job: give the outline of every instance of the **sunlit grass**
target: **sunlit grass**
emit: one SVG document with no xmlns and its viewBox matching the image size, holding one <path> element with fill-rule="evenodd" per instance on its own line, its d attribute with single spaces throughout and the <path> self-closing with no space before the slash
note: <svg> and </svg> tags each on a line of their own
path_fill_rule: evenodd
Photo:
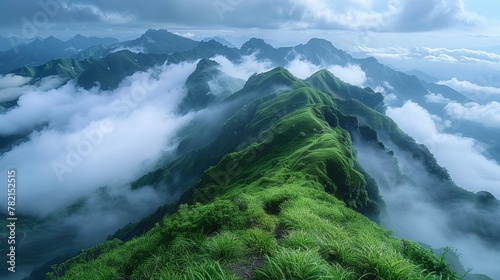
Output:
<svg viewBox="0 0 500 280">
<path fill-rule="evenodd" d="M 458 279 L 443 259 L 414 243 L 397 239 L 381 227 L 356 211 L 366 209 L 369 199 L 364 188 L 366 183 L 361 173 L 355 170 L 349 133 L 337 127 L 331 127 L 325 119 L 323 107 L 334 108 L 332 101 L 312 89 L 304 90 L 298 89 L 288 94 L 278 95 L 276 102 L 262 102 L 256 116 L 255 128 L 266 123 L 267 130 L 262 131 L 263 140 L 239 151 L 229 154 L 206 172 L 225 172 L 235 166 L 241 171 L 218 185 L 207 173 L 201 178 L 198 186 L 214 196 L 209 202 L 181 205 L 175 214 L 167 216 L 149 233 L 125 243 L 115 241 L 91 254 L 81 255 L 54 268 L 54 272 L 47 276 L 51 279 L 242 279 L 242 273 L 252 274 L 257 279 L 366 279 L 370 280 L 413 279 Z M 296 104 L 295 114 L 287 114 L 271 124 L 267 123 L 275 110 L 286 104 Z"/>
</svg>

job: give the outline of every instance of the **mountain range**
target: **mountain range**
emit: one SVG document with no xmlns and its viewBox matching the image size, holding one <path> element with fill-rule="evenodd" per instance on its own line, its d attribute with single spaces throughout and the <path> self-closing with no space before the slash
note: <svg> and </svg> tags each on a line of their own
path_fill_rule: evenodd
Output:
<svg viewBox="0 0 500 280">
<path fill-rule="evenodd" d="M 215 41 L 203 42 L 198 42 L 176 35 L 165 30 L 149 30 L 138 39 L 114 45 L 101 49 L 102 52 L 93 53 L 91 48 L 83 52 L 79 56 L 87 58 L 82 60 L 76 59 L 58 59 L 39 66 L 26 66 L 15 70 L 10 73 L 34 78 L 33 82 L 52 75 L 57 75 L 67 79 L 77 79 L 79 85 L 87 89 L 98 85 L 105 90 L 115 89 L 124 78 L 138 71 L 143 71 L 155 65 L 160 65 L 166 62 L 175 63 L 186 60 L 193 60 L 221 55 L 236 63 L 241 62 L 242 57 L 253 54 L 259 60 L 270 61 L 272 65 L 285 67 L 297 57 L 317 65 L 358 65 L 368 78 L 365 84 L 372 88 L 378 88 L 382 90 L 388 95 L 393 94 L 397 99 L 394 105 L 400 105 L 410 100 L 414 101 L 434 115 L 441 116 L 446 114 L 445 105 L 428 102 L 427 97 L 429 93 L 439 94 L 448 101 L 463 104 L 473 101 L 460 93 L 446 86 L 429 81 L 429 77 L 420 75 L 421 79 L 416 76 L 397 71 L 380 63 L 375 58 L 358 59 L 354 58 L 345 52 L 334 47 L 330 42 L 320 39 L 312 39 L 306 44 L 293 47 L 287 47 L 275 48 L 260 39 L 253 38 L 247 42 L 239 49 L 228 47 Z M 495 132 L 488 127 L 478 130 L 475 123 L 464 121 L 459 132 L 465 136 L 473 138 L 483 143 L 486 148 L 486 154 L 496 162 L 500 162 L 500 144 L 496 141 Z M 143 51 L 139 53 L 128 51 L 141 48 Z M 453 126 L 446 131 L 457 133 Z M 115 51 L 120 49 L 124 51 Z"/>
<path fill-rule="evenodd" d="M 112 186 L 103 186 L 42 218 L 27 216 L 21 226 L 24 236 L 20 242 L 20 259 L 38 266 L 28 279 L 267 279 L 321 279 L 327 275 L 337 279 L 462 279 L 492 279 L 487 276 L 469 273 L 457 259 L 458 254 L 446 249 L 439 256 L 422 244 L 395 236 L 390 230 L 398 216 L 411 212 L 421 203 L 442 219 L 428 227 L 436 226 L 456 239 L 465 236 L 489 248 L 500 248 L 500 226 L 496 218 L 500 210 L 500 202 L 489 192 L 470 192 L 458 187 L 446 169 L 440 166 L 426 146 L 419 144 L 387 116 L 387 95 L 396 95 L 395 105 L 412 100 L 435 115 L 444 115 L 444 105 L 427 102 L 430 91 L 454 102 L 464 103 L 471 101 L 451 88 L 436 84 L 420 73 L 405 74 L 382 64 L 373 58 L 357 59 L 325 40 L 317 39 L 292 47 L 275 48 L 261 39 L 253 38 L 237 49 L 213 40 L 197 42 L 163 30 L 149 30 L 139 38 L 128 42 L 88 45 L 90 39 L 78 36 L 70 40 L 83 51 L 66 58 L 55 50 L 54 59 L 39 65 L 21 65 L 9 73 L 30 78 L 33 86 L 54 75 L 84 90 L 97 92 L 104 97 L 120 90 L 136 73 L 149 73 L 154 77 L 167 67 L 195 61 L 196 65 L 181 85 L 185 93 L 172 114 L 183 117 L 197 115 L 176 133 L 176 145 L 158 161 L 157 165 L 123 187 L 136 191 L 152 188 L 163 194 L 165 203 L 150 214 L 129 223 L 108 236 L 106 242 L 81 250 L 77 230 L 71 226 L 55 228 L 64 221 L 88 214 L 95 200 L 114 205 Z M 43 123 L 20 134 L 0 136 L 4 156 L 54 124 Z M 488 138 L 497 131 L 480 130 L 467 123 L 457 130 L 487 144 L 490 157 L 500 162 L 498 141 Z M 366 76 L 362 87 L 346 83 L 327 69 L 331 65 L 360 68 Z M 270 68 L 243 79 L 225 68 L 224 63 L 242 67 L 249 58 Z M 319 66 L 309 77 L 298 78 L 287 69 L 294 61 Z M 43 43 L 60 44 L 54 37 L 18 48 L 38 54 L 38 45 Z M 7 112 L 19 106 L 18 100 L 10 100 L 11 104 L 3 104 Z M 173 90 L 161 94 L 174 99 Z M 412 219 L 401 223 L 411 227 Z"/>
<path fill-rule="evenodd" d="M 17 68 L 27 65 L 40 65 L 54 59 L 67 58 L 71 57 L 92 46 L 99 45 L 106 45 L 118 43 L 118 39 L 108 38 L 88 38 L 80 35 L 76 35 L 71 39 L 67 41 L 63 41 L 51 36 L 43 40 L 37 39 L 27 44 L 18 45 L 11 48 L 0 53 L 0 73 L 5 74 Z"/>
</svg>

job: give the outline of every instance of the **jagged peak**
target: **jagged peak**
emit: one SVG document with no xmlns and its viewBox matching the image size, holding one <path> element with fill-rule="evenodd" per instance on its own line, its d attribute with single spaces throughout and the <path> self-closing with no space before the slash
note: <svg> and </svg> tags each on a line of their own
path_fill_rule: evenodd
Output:
<svg viewBox="0 0 500 280">
<path fill-rule="evenodd" d="M 268 45 L 265 41 L 265 40 L 260 38 L 252 37 L 251 39 L 246 42 L 246 43 L 255 44 L 263 44 Z"/>
<path fill-rule="evenodd" d="M 295 79 L 297 79 L 290 71 L 283 67 L 279 66 L 269 70 L 269 71 L 254 75 L 255 76 L 268 76 L 279 75 Z"/>
<path fill-rule="evenodd" d="M 364 60 L 370 63 L 375 64 L 380 64 L 380 63 L 375 57 L 371 56 L 363 59 L 361 60 Z"/>
<path fill-rule="evenodd" d="M 230 42 L 224 38 L 223 37 L 215 36 L 213 37 L 209 37 L 205 38 L 200 42 L 207 42 L 213 40 L 217 42 L 221 43 L 221 44 L 231 48 L 235 48 L 235 46 Z"/>
<path fill-rule="evenodd" d="M 215 40 L 211 39 L 211 40 L 206 41 L 202 41 L 197 45 L 201 47 L 202 46 L 211 46 L 224 47 L 228 47 Z"/>
<path fill-rule="evenodd" d="M 321 69 L 319 70 L 311 75 L 311 76 L 306 79 L 306 80 L 310 80 L 320 78 L 329 77 L 333 78 L 338 79 L 333 73 L 326 69 Z"/>
<path fill-rule="evenodd" d="M 345 52 L 337 48 L 329 41 L 325 39 L 317 38 L 312 38 L 304 45 L 303 46 L 314 48 L 320 48 L 325 49 L 332 50 L 335 52 Z"/>
<path fill-rule="evenodd" d="M 241 50 L 245 50 L 257 48 L 262 49 L 270 49 L 268 48 L 274 49 L 270 44 L 266 43 L 263 39 L 257 38 L 251 38 L 250 40 L 246 42 L 242 45 Z"/>
<path fill-rule="evenodd" d="M 166 29 L 149 29 L 142 35 L 150 35 L 167 34 L 174 34 L 170 32 Z"/>
<path fill-rule="evenodd" d="M 43 42 L 62 42 L 61 40 L 51 35 L 52 36 L 50 36 L 43 40 Z"/>
<path fill-rule="evenodd" d="M 197 67 L 206 67 L 219 66 L 221 65 L 217 62 L 213 60 L 207 58 L 203 58 L 198 62 Z"/>
<path fill-rule="evenodd" d="M 80 34 L 78 34 L 74 36 L 71 40 L 76 39 L 84 39 L 88 38 Z"/>
<path fill-rule="evenodd" d="M 304 45 L 315 45 L 326 46 L 335 48 L 333 44 L 329 41 L 325 39 L 319 38 L 312 38 Z"/>
<path fill-rule="evenodd" d="M 261 88 L 273 84 L 273 85 L 286 86 L 293 88 L 296 88 L 297 83 L 301 83 L 299 79 L 297 78 L 284 67 L 277 67 L 269 71 L 261 73 L 255 73 L 250 77 L 244 87 L 248 89 L 253 88 Z"/>
<path fill-rule="evenodd" d="M 165 29 L 149 29 L 139 38 L 144 39 L 149 39 L 160 40 L 164 38 L 173 38 L 171 37 L 179 38 L 183 38 L 187 40 L 192 40 L 188 38 L 186 38 L 171 32 Z"/>
</svg>

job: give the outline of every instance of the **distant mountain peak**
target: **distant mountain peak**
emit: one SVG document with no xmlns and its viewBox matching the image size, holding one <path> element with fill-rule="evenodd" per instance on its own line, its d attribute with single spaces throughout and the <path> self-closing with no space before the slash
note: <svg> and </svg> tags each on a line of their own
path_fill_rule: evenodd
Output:
<svg viewBox="0 0 500 280">
<path fill-rule="evenodd" d="M 202 42 L 207 42 L 213 40 L 218 42 L 226 46 L 231 48 L 235 48 L 235 47 L 232 43 L 221 37 L 216 36 L 214 37 L 208 37 L 202 40 Z"/>
<path fill-rule="evenodd" d="M 324 39 L 318 38 L 311 38 L 305 45 L 305 46 L 312 47 L 320 47 L 330 49 L 339 50 L 329 41 Z"/>
<path fill-rule="evenodd" d="M 252 42 L 250 43 L 257 42 L 263 44 L 264 44 L 268 45 L 267 44 L 264 39 L 260 38 L 253 37 L 247 42 Z"/>
<path fill-rule="evenodd" d="M 325 39 L 319 38 L 312 38 L 305 44 L 325 44 L 333 46 L 333 44 L 329 41 Z"/>
<path fill-rule="evenodd" d="M 156 37 L 160 36 L 164 36 L 175 35 L 174 33 L 167 31 L 169 30 L 163 29 L 149 29 L 142 35 L 145 36 Z"/>
<path fill-rule="evenodd" d="M 243 44 L 242 49 L 242 50 L 258 48 L 265 49 L 269 48 L 273 48 L 270 44 L 266 43 L 263 39 L 257 38 L 251 38 L 250 40 Z"/>
<path fill-rule="evenodd" d="M 164 32 L 172 33 L 170 32 L 166 29 L 158 29 L 150 28 L 152 29 L 148 29 L 145 33 L 145 34 L 152 33 L 156 33 L 161 32 L 166 33 Z"/>
<path fill-rule="evenodd" d="M 198 47 L 226 47 L 223 44 L 217 41 L 212 39 L 213 40 L 203 41 L 199 43 Z"/>
<path fill-rule="evenodd" d="M 51 36 L 48 37 L 44 40 L 42 41 L 46 43 L 51 43 L 55 42 L 58 43 L 63 41 L 59 39 L 51 35 Z"/>
<path fill-rule="evenodd" d="M 200 60 L 197 65 L 197 68 L 203 68 L 210 67 L 219 66 L 221 65 L 217 62 L 213 60 L 206 58 L 204 58 Z"/>
<path fill-rule="evenodd" d="M 250 77 L 244 87 L 248 90 L 255 89 L 259 89 L 260 94 L 264 95 L 274 91 L 277 85 L 284 87 L 295 88 L 302 83 L 291 73 L 287 69 L 283 67 L 277 67 L 269 71 L 259 74 L 255 74 Z"/>
<path fill-rule="evenodd" d="M 71 39 L 83 39 L 88 38 L 80 34 L 78 34 L 76 35 Z"/>
</svg>

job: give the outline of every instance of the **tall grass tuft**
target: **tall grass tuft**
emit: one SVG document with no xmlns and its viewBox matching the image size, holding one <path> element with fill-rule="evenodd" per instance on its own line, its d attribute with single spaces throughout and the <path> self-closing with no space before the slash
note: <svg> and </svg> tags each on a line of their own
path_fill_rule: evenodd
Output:
<svg viewBox="0 0 500 280">
<path fill-rule="evenodd" d="M 210 257 L 216 260 L 229 261 L 233 260 L 243 255 L 244 251 L 244 243 L 236 234 L 229 232 L 222 232 L 208 239 L 203 245 L 204 251 L 208 253 Z"/>
<path fill-rule="evenodd" d="M 305 280 L 324 279 L 333 279 L 329 277 L 325 278 L 331 268 L 328 265 L 320 256 L 317 251 L 306 251 L 285 249 L 281 249 L 272 256 L 268 257 L 267 261 L 263 268 L 256 270 L 256 279 L 301 279 Z"/>
</svg>

